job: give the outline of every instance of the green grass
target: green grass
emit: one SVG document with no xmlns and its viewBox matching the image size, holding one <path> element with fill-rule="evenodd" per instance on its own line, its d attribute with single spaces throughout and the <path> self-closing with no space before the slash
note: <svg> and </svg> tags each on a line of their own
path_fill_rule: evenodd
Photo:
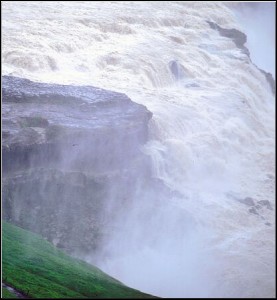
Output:
<svg viewBox="0 0 277 300">
<path fill-rule="evenodd" d="M 104 273 L 99 269 L 82 261 L 69 256 L 58 249 L 38 235 L 32 233 L 3 221 L 2 232 L 2 277 L 4 282 L 33 298 L 154 298 L 153 296 L 145 294 L 125 286 L 120 282 Z"/>
<path fill-rule="evenodd" d="M 2 288 L 2 298 L 7 299 L 13 298 L 11 299 L 17 298 L 17 296 L 11 292 L 6 288 Z"/>
</svg>

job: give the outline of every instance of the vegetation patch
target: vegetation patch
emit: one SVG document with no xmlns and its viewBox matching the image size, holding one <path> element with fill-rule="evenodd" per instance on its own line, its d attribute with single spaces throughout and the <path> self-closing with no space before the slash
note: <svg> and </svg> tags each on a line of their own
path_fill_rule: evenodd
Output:
<svg viewBox="0 0 277 300">
<path fill-rule="evenodd" d="M 130 288 L 106 274 L 99 269 L 85 262 L 69 256 L 38 235 L 30 232 L 6 222 L 3 222 L 2 231 L 2 258 L 2 274 L 3 282 L 11 286 L 32 298 L 155 298 L 155 297 Z M 5 292 L 4 298 L 9 296 L 6 290 Z"/>
<path fill-rule="evenodd" d="M 2 298 L 7 299 L 12 299 L 17 298 L 17 296 L 6 288 L 4 286 L 2 289 Z"/>
</svg>

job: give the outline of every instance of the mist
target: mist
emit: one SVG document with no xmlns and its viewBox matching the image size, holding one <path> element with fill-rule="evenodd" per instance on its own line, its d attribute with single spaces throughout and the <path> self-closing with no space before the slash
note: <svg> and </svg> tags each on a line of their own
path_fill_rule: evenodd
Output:
<svg viewBox="0 0 277 300">
<path fill-rule="evenodd" d="M 4 194 L 6 209 L 5 218 L 41 234 L 59 248 L 98 267 L 130 287 L 161 297 L 269 297 L 275 296 L 274 251 L 274 197 L 275 169 L 274 165 L 275 107 L 273 90 L 268 86 L 268 79 L 260 69 L 275 74 L 274 41 L 275 16 L 272 3 L 244 4 L 228 5 L 222 2 L 73 2 L 18 3 L 17 7 L 5 2 L 3 65 L 8 99 L 4 104 L 5 182 Z M 243 34 L 247 34 L 247 44 L 243 44 Z"/>
</svg>

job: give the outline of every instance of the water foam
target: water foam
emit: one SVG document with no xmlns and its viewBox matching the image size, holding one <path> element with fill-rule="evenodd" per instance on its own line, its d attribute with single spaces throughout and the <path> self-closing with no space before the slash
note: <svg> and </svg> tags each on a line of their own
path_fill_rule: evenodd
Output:
<svg viewBox="0 0 277 300">
<path fill-rule="evenodd" d="M 174 297 L 220 296 L 237 297 L 273 297 L 275 293 L 274 284 L 274 227 L 265 225 L 265 221 L 274 225 L 274 213 L 263 208 L 260 216 L 249 213 L 248 208 L 228 195 L 235 194 L 237 198 L 251 197 L 256 200 L 267 199 L 274 205 L 274 170 L 274 99 L 265 77 L 236 46 L 231 39 L 221 36 L 206 23 L 207 19 L 225 28 L 242 30 L 234 13 L 222 2 L 76 2 L 65 2 L 3 2 L 3 73 L 24 77 L 37 81 L 73 84 L 89 84 L 126 93 L 132 100 L 145 105 L 154 113 L 150 126 L 150 140 L 143 151 L 152 158 L 152 173 L 174 191 L 178 192 L 183 197 L 168 199 L 173 205 L 156 208 L 151 203 L 142 209 L 140 204 L 135 204 L 114 238 L 107 246 L 112 254 L 108 261 L 98 261 L 99 266 L 129 285 L 157 295 Z M 152 223 L 138 217 L 139 213 L 148 210 L 157 216 Z M 183 211 L 192 219 L 189 223 L 179 219 L 177 211 Z M 164 224 L 168 229 L 159 230 L 160 224 Z"/>
</svg>

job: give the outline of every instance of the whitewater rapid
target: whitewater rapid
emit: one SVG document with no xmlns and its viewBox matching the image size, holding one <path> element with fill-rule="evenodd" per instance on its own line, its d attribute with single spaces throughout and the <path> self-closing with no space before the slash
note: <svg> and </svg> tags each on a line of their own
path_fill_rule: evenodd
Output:
<svg viewBox="0 0 277 300">
<path fill-rule="evenodd" d="M 156 221 L 170 229 L 161 231 L 161 237 L 155 237 L 155 243 L 149 243 L 143 247 L 143 234 L 147 233 L 151 241 L 151 228 L 145 223 L 138 223 L 134 212 L 126 221 L 126 232 L 135 232 L 131 240 L 125 241 L 123 236 L 125 232 L 120 232 L 108 246 L 114 254 L 108 261 L 97 262 L 102 269 L 130 286 L 159 296 L 180 297 L 275 297 L 275 159 L 275 100 L 265 76 L 235 44 L 230 38 L 224 37 L 208 25 L 207 19 L 225 28 L 243 31 L 234 11 L 226 4 L 218 2 L 78 2 L 2 2 L 2 23 L 3 45 L 2 56 L 3 74 L 27 78 L 35 81 L 96 86 L 125 93 L 134 101 L 144 105 L 154 114 L 150 126 L 150 140 L 142 150 L 152 158 L 152 175 L 183 197 L 169 199 L 174 207 L 173 212 L 159 212 Z M 255 201 L 268 200 L 274 210 L 261 207 L 258 215 L 249 212 L 249 207 L 237 200 L 251 197 Z M 187 227 L 193 227 L 187 234 L 182 234 L 182 220 L 174 220 L 175 210 L 184 210 L 193 220 Z M 122 245 L 117 244 L 118 237 L 122 239 Z M 133 211 L 140 210 L 139 204 Z"/>
</svg>

